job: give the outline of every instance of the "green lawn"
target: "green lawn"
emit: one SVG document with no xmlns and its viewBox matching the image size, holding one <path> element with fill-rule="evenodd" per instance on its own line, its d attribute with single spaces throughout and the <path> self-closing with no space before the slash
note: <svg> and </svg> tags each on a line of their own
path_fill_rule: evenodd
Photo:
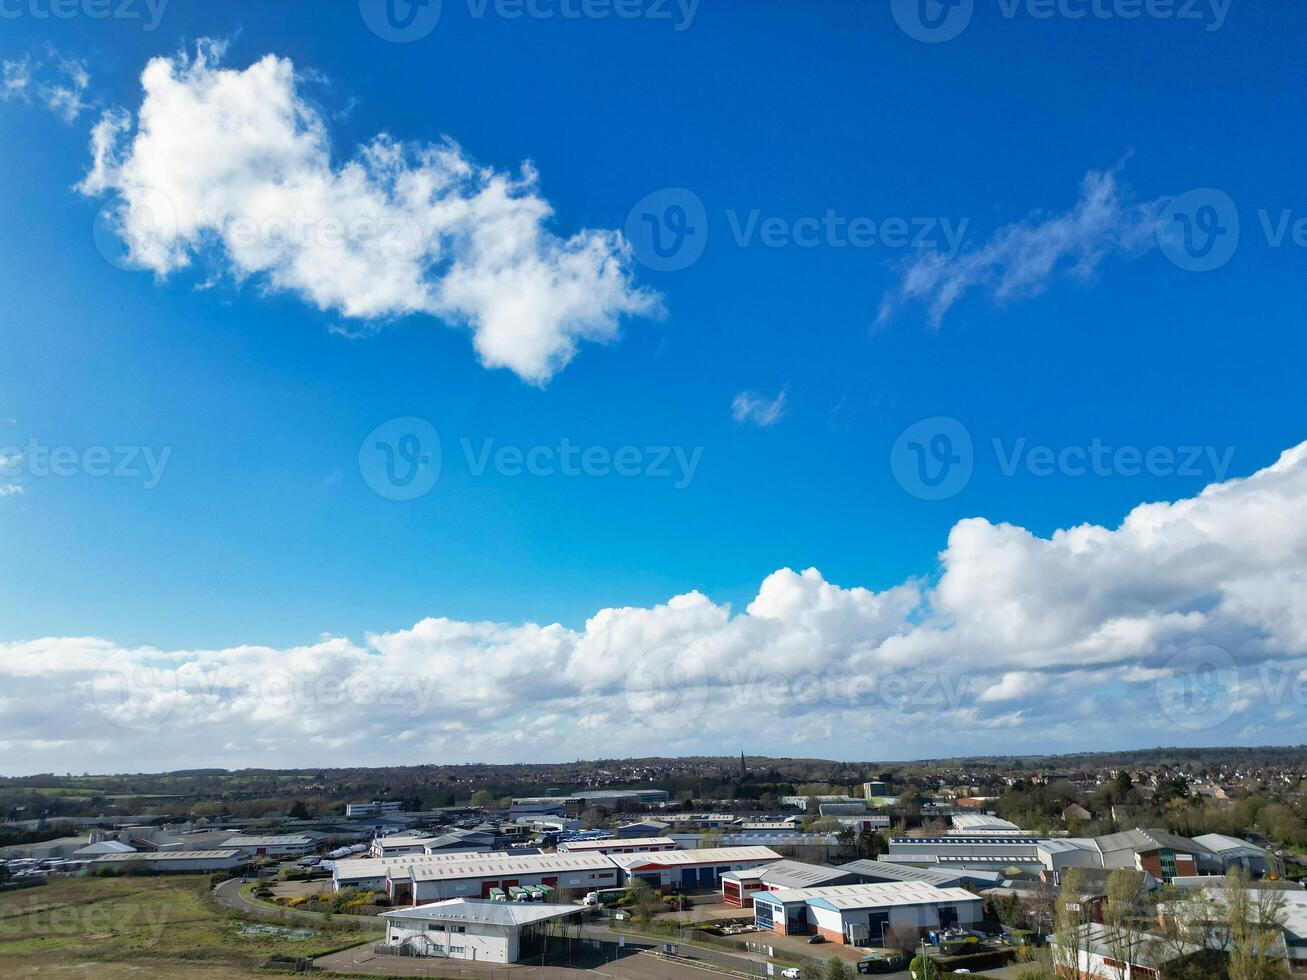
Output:
<svg viewBox="0 0 1307 980">
<path fill-rule="evenodd" d="M 46 886 L 0 894 L 0 958 L 5 976 L 47 975 L 77 971 L 84 975 L 90 963 L 96 977 L 209 977 L 213 980 L 250 976 L 272 956 L 315 956 L 381 936 L 381 928 L 361 928 L 333 923 L 301 928 L 298 923 L 280 926 L 244 920 L 212 903 L 208 894 L 208 876 L 187 876 L 60 879 Z"/>
</svg>

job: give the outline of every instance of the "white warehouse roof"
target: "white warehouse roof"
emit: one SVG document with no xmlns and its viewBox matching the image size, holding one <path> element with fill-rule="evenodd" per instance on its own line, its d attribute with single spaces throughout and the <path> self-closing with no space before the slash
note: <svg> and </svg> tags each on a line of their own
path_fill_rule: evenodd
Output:
<svg viewBox="0 0 1307 980">
<path fill-rule="evenodd" d="M 596 851 L 606 848 L 622 847 L 635 849 L 660 846 L 665 847 L 674 846 L 677 842 L 669 837 L 646 837 L 642 838 L 610 838 L 591 840 L 568 841 L 560 843 L 558 850 L 562 853 L 573 853 L 583 851 Z"/>
<path fill-rule="evenodd" d="M 401 861 L 390 864 L 390 871 L 394 877 L 408 877 L 411 868 L 411 876 L 416 881 L 424 881 L 471 878 L 492 878 L 516 875 L 547 874 L 556 871 L 576 871 L 607 870 L 614 867 L 612 857 L 600 854 L 568 854 L 510 856 L 487 859 L 486 854 L 463 854 L 464 860 L 407 864 Z"/>
<path fill-rule="evenodd" d="M 755 893 L 754 899 L 771 897 L 782 903 L 809 902 L 842 911 L 855 909 L 944 904 L 957 902 L 984 901 L 981 897 L 963 888 L 938 888 L 919 882 L 891 882 L 884 883 L 848 885 L 805 889 L 790 889 L 767 893 Z"/>
<path fill-rule="evenodd" d="M 583 908 L 577 905 L 504 902 L 462 899 L 451 899 L 415 907 L 380 913 L 386 919 L 433 921 L 478 922 L 517 927 L 583 912 Z"/>
<path fill-rule="evenodd" d="M 781 855 L 765 845 L 679 850 L 609 855 L 610 860 L 625 869 L 640 865 L 659 865 L 671 867 L 694 864 L 728 864 L 752 861 L 773 861 L 781 859 Z"/>
</svg>

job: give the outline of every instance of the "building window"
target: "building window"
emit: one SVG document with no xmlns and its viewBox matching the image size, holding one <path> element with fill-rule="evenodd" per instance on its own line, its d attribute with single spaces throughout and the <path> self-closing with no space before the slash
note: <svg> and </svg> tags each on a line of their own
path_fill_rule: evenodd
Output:
<svg viewBox="0 0 1307 980">
<path fill-rule="evenodd" d="M 429 923 L 427 927 L 429 931 L 445 931 L 445 925 L 441 923 Z"/>
<path fill-rule="evenodd" d="M 462 954 L 466 952 L 466 948 L 462 946 L 450 946 L 449 951 L 452 954 Z"/>
</svg>

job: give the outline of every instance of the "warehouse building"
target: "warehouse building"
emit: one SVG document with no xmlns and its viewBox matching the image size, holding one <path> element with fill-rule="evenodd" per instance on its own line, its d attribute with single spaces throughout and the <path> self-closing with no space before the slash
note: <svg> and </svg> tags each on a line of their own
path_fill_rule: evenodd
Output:
<svg viewBox="0 0 1307 980">
<path fill-rule="evenodd" d="M 669 837 L 615 838 L 592 840 L 576 840 L 560 842 L 557 847 L 558 853 L 593 853 L 608 854 L 664 851 L 677 849 L 677 842 Z"/>
<path fill-rule="evenodd" d="M 863 859 L 843 864 L 836 869 L 852 876 L 851 880 L 860 883 L 916 882 L 938 888 L 952 888 L 969 886 L 984 888 L 1000 886 L 1005 879 L 1001 872 L 991 870 L 944 866 L 922 868 L 890 862 Z"/>
<path fill-rule="evenodd" d="M 299 857 L 315 850 L 318 844 L 314 837 L 302 834 L 288 835 L 256 836 L 237 835 L 229 838 L 219 845 L 220 849 L 235 849 L 250 857 Z"/>
<path fill-rule="evenodd" d="M 470 853 L 459 860 L 392 865 L 387 872 L 386 891 L 393 901 L 419 905 L 451 898 L 490 898 L 494 889 L 509 894 L 512 889 L 539 885 L 553 892 L 584 891 L 616 887 L 622 882 L 613 858 L 600 854 L 546 854 L 494 857 Z"/>
<path fill-rule="evenodd" d="M 1218 856 L 1224 870 L 1240 866 L 1254 877 L 1260 877 L 1274 870 L 1274 860 L 1268 851 L 1244 840 L 1220 834 L 1197 835 L 1193 840 Z"/>
<path fill-rule="evenodd" d="M 93 859 L 89 864 L 92 871 L 101 870 L 144 872 L 168 874 L 210 872 L 230 870 L 246 863 L 246 858 L 241 851 L 233 849 L 218 849 L 203 851 L 138 852 L 107 855 Z"/>
<path fill-rule="evenodd" d="M 390 857 L 408 854 L 425 854 L 427 845 L 435 839 L 432 834 L 418 833 L 397 833 L 374 839 L 371 846 L 371 853 L 373 857 L 380 858 Z"/>
<path fill-rule="evenodd" d="M 373 858 L 369 857 L 335 860 L 332 864 L 334 890 L 338 891 L 345 888 L 385 889 L 388 871 L 393 867 L 411 867 L 440 862 L 465 861 L 471 856 L 463 853 L 443 853 L 394 855 L 384 858 Z M 491 859 L 509 856 L 507 852 L 490 852 L 475 855 L 480 859 Z"/>
<path fill-rule="evenodd" d="M 879 884 L 863 884 L 754 893 L 755 922 L 760 928 L 784 935 L 820 935 L 827 940 L 854 946 L 884 945 L 886 934 L 892 929 L 913 929 L 923 936 L 929 931 L 952 927 L 973 928 L 983 920 L 983 898 L 960 888 L 937 888 L 923 883 L 898 882 Z"/>
<path fill-rule="evenodd" d="M 728 847 L 611 855 L 611 859 L 622 871 L 626 885 L 641 880 L 656 889 L 720 889 L 722 874 L 754 868 L 782 860 L 782 856 L 768 847 Z"/>
<path fill-rule="evenodd" d="M 749 907 L 753 892 L 829 886 L 858 882 L 858 877 L 841 869 L 789 860 L 782 860 L 777 862 L 740 871 L 729 872 L 721 876 L 722 898 L 725 903 L 737 907 Z"/>
<path fill-rule="evenodd" d="M 1019 835 L 1024 833 L 1018 825 L 1006 820 L 980 813 L 961 813 L 951 816 L 952 832 L 964 835 L 991 834 L 1012 834 Z"/>
<path fill-rule="evenodd" d="M 386 937 L 378 952 L 410 956 L 429 956 L 508 964 L 538 956 L 561 945 L 577 941 L 582 908 L 571 905 L 523 903 L 459 899 L 450 900 L 382 913 L 381 917 L 386 921 Z"/>
</svg>

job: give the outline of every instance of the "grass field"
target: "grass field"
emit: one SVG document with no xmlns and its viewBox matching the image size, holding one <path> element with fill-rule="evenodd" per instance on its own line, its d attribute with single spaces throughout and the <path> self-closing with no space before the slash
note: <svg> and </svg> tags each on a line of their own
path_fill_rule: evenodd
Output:
<svg viewBox="0 0 1307 980">
<path fill-rule="evenodd" d="M 321 927 L 277 926 L 240 918 L 214 904 L 208 896 L 208 877 L 191 876 L 60 879 L 42 887 L 0 894 L 0 971 L 6 976 L 89 975 L 110 980 L 191 977 L 219 980 L 256 975 L 256 969 L 275 956 L 312 957 L 381 936 L 381 930 L 326 922 Z"/>
</svg>

